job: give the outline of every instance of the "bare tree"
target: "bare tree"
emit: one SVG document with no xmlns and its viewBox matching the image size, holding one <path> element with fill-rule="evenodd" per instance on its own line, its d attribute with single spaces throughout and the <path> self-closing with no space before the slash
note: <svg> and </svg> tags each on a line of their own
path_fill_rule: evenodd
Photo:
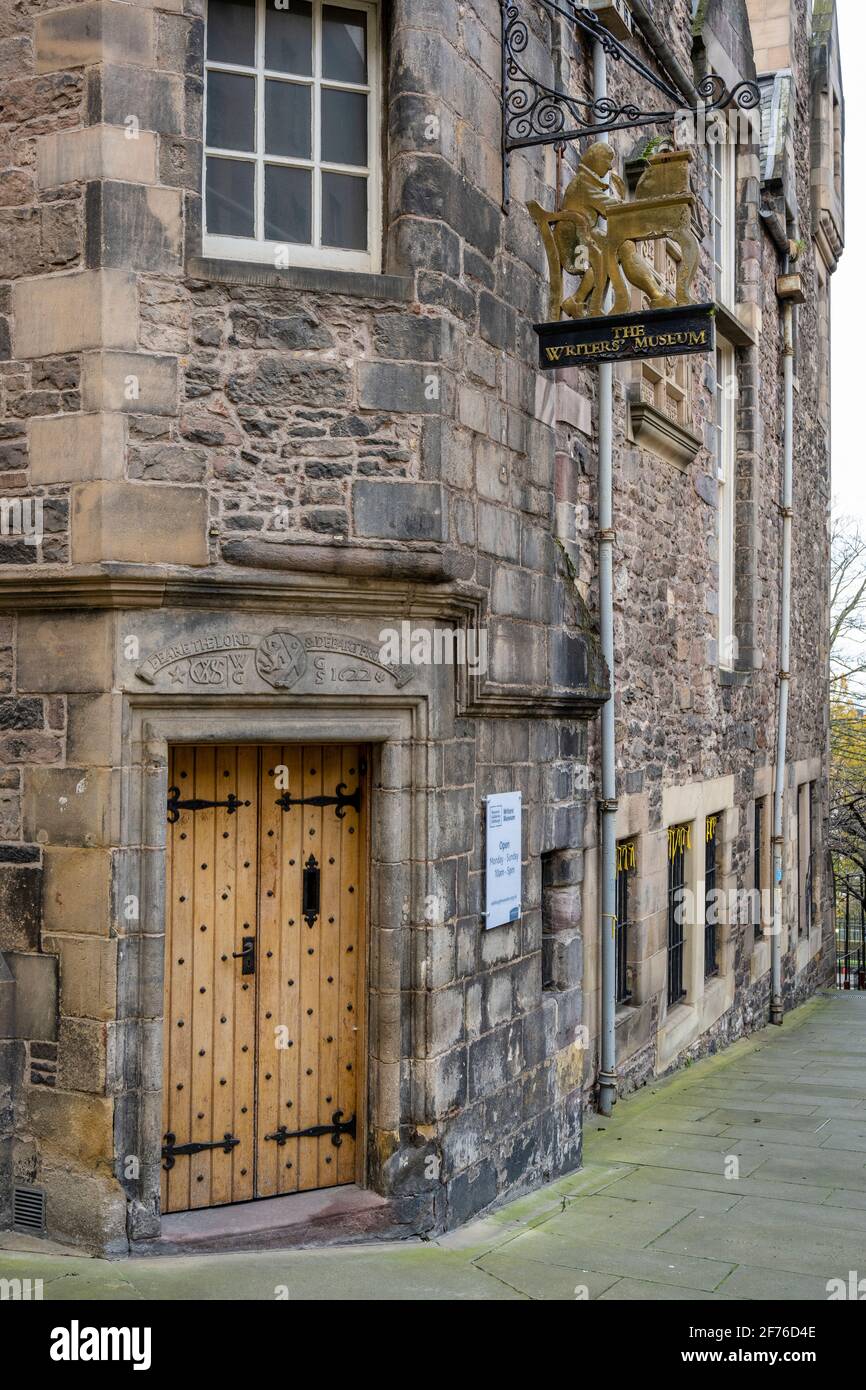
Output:
<svg viewBox="0 0 866 1390">
<path fill-rule="evenodd" d="M 866 540 L 857 521 L 849 517 L 834 518 L 831 545 L 831 621 L 830 628 L 831 682 L 834 687 L 854 693 L 866 670 Z"/>
<path fill-rule="evenodd" d="M 863 684 L 866 673 L 866 541 L 858 524 L 853 518 L 837 517 L 833 526 L 831 558 L 831 707 L 830 842 L 837 881 L 854 874 L 855 889 L 862 902 L 866 883 L 866 691 Z"/>
</svg>

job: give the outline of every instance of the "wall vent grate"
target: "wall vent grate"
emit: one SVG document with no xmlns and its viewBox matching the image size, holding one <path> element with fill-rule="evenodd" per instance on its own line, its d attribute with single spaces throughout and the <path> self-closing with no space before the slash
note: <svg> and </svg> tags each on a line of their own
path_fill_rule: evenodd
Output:
<svg viewBox="0 0 866 1390">
<path fill-rule="evenodd" d="M 30 1234 L 43 1234 L 45 1230 L 46 1204 L 45 1194 L 43 1190 L 28 1186 L 16 1185 L 13 1189 L 13 1231 Z"/>
</svg>

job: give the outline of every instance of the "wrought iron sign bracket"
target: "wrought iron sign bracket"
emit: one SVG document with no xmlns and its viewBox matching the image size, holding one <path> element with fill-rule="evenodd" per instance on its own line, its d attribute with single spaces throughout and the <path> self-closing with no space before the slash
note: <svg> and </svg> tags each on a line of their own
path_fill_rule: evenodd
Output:
<svg viewBox="0 0 866 1390">
<path fill-rule="evenodd" d="M 729 90 L 722 79 L 713 73 L 704 77 L 695 87 L 701 104 L 697 109 L 671 82 L 662 77 L 628 49 L 605 27 L 595 12 L 569 0 L 500 0 L 502 23 L 502 104 L 503 212 L 508 212 L 510 197 L 510 159 L 514 150 L 541 145 L 560 145 L 584 137 L 598 137 L 611 131 L 636 129 L 673 122 L 679 112 L 710 113 L 734 105 L 747 111 L 760 104 L 760 91 L 755 83 L 745 80 Z M 661 109 L 644 110 L 632 102 L 619 103 L 612 97 L 593 99 L 572 95 L 542 82 L 523 66 L 531 34 L 526 12 L 530 3 L 537 4 L 553 20 L 560 17 L 575 32 L 601 44 L 609 59 L 621 61 L 667 99 Z"/>
</svg>

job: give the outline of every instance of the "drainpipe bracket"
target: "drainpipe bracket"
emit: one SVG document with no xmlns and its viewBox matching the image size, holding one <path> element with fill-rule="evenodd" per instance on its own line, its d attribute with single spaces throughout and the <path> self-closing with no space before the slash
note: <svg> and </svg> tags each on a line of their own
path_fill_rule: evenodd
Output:
<svg viewBox="0 0 866 1390">
<path fill-rule="evenodd" d="M 616 813 L 618 809 L 618 800 L 615 798 L 600 798 L 598 804 L 602 813 Z"/>
<path fill-rule="evenodd" d="M 599 529 L 596 534 L 596 538 L 600 544 L 606 542 L 615 543 L 616 533 L 613 528 L 607 528 L 603 529 Z"/>
<path fill-rule="evenodd" d="M 779 504 L 779 512 L 783 519 L 789 519 L 793 520 L 794 513 L 792 508 L 783 504 Z"/>
</svg>

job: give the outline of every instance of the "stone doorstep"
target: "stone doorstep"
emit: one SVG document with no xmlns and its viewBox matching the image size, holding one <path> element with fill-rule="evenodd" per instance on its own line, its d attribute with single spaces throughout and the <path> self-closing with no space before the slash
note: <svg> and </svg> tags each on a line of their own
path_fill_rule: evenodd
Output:
<svg viewBox="0 0 866 1390">
<path fill-rule="evenodd" d="M 415 1204 L 410 1204 L 408 1221 L 404 1204 L 362 1189 L 354 1184 L 162 1216 L 159 1239 L 131 1242 L 129 1253 L 132 1257 L 250 1251 L 342 1245 L 359 1241 L 409 1239 L 419 1236 L 411 1217 Z"/>
</svg>

